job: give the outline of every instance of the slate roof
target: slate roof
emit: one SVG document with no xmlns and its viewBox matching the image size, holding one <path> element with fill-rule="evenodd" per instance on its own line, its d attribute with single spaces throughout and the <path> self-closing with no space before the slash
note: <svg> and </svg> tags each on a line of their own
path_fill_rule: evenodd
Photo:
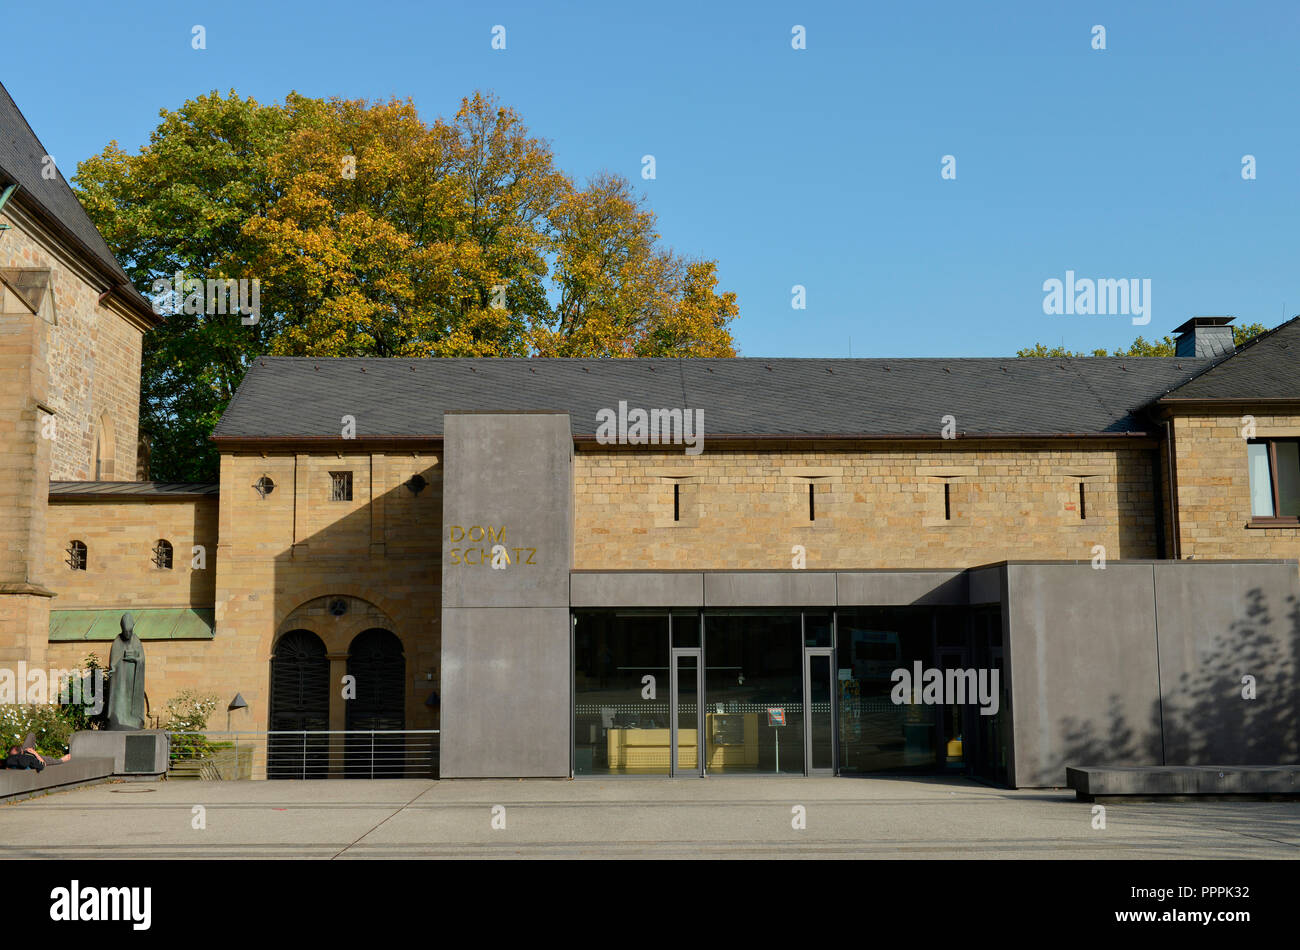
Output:
<svg viewBox="0 0 1300 950">
<path fill-rule="evenodd" d="M 31 208 L 75 247 L 79 247 L 100 269 L 123 297 L 142 310 L 152 311 L 148 301 L 132 288 L 128 276 L 85 211 L 73 190 L 56 165 L 56 178 L 48 179 L 42 177 L 43 160 L 48 153 L 4 86 L 0 83 L 0 190 L 15 183 L 20 187 L 11 199 Z"/>
<path fill-rule="evenodd" d="M 1188 399 L 1300 399 L 1300 317 L 1296 317 L 1240 346 L 1230 357 L 1212 363 L 1209 368 L 1165 395 L 1161 401 Z"/>
<path fill-rule="evenodd" d="M 131 500 L 135 498 L 185 498 L 219 494 L 219 485 L 215 483 L 179 483 L 116 481 L 50 481 L 50 495 L 73 500 L 100 500 L 116 498 Z"/>
<path fill-rule="evenodd" d="M 568 411 L 575 437 L 594 436 L 598 410 L 626 401 L 630 408 L 702 408 L 706 437 L 832 437 L 939 436 L 942 415 L 955 415 L 957 430 L 967 436 L 1131 434 L 1148 431 L 1139 409 L 1213 364 L 1211 360 L 1178 358 L 992 359 L 415 359 L 266 357 L 255 360 L 214 432 L 214 441 L 276 438 L 339 439 L 343 415 L 355 416 L 357 438 L 441 437 L 443 411 Z"/>
</svg>

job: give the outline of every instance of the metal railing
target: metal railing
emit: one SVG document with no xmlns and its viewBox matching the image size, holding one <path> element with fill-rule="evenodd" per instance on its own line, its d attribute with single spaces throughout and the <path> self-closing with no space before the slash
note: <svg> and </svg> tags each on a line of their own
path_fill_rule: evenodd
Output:
<svg viewBox="0 0 1300 950">
<path fill-rule="evenodd" d="M 440 730 L 273 730 L 264 732 L 168 732 L 171 747 L 168 778 L 215 780 L 263 778 L 271 779 L 386 778 L 437 778 Z"/>
</svg>

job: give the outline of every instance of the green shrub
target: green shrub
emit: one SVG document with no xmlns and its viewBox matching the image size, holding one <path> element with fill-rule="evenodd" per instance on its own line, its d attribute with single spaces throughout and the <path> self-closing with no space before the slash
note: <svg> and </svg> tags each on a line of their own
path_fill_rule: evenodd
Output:
<svg viewBox="0 0 1300 950">
<path fill-rule="evenodd" d="M 43 755 L 59 757 L 67 752 L 71 734 L 75 731 L 72 723 L 62 715 L 61 706 L 46 704 L 0 704 L 0 741 L 7 756 L 10 746 L 21 743 L 28 733 L 36 733 L 36 750 Z"/>
<path fill-rule="evenodd" d="M 91 707 L 71 703 L 65 704 L 12 704 L 0 705 L 0 741 L 6 754 L 11 746 L 21 743 L 28 733 L 36 734 L 35 748 L 41 755 L 60 757 L 68 752 L 71 734 L 76 731 L 98 728 L 103 719 L 103 711 L 96 715 Z M 59 687 L 66 687 L 67 679 L 79 677 L 85 680 L 103 669 L 96 654 L 92 653 L 85 658 L 81 669 L 71 674 Z M 91 694 L 87 685 L 82 695 L 87 697 Z"/>
<path fill-rule="evenodd" d="M 217 697 L 210 694 L 202 694 L 190 688 L 179 693 L 168 701 L 165 708 L 163 729 L 170 733 L 199 733 L 206 730 L 208 718 L 218 705 Z M 213 748 L 212 743 L 201 735 L 173 735 L 171 739 L 171 757 L 175 759 L 201 758 L 211 755 Z"/>
</svg>

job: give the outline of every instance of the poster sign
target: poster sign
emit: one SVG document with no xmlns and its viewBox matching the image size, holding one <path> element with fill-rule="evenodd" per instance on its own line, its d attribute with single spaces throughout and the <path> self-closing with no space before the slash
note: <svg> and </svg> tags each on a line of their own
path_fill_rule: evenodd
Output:
<svg viewBox="0 0 1300 950">
<path fill-rule="evenodd" d="M 769 707 L 767 710 L 769 726 L 777 727 L 786 725 L 785 709 L 778 707 Z"/>
</svg>

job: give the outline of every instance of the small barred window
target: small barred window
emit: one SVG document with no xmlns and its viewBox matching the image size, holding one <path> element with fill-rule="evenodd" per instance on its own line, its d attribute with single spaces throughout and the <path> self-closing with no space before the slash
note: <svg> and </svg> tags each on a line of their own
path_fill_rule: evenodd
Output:
<svg viewBox="0 0 1300 950">
<path fill-rule="evenodd" d="M 352 481 L 352 472 L 330 472 L 332 483 L 332 501 L 349 501 L 353 500 Z"/>
<path fill-rule="evenodd" d="M 153 560 L 157 568 L 163 570 L 171 570 L 173 567 L 173 548 L 170 542 L 164 539 L 159 539 L 154 548 L 154 555 Z"/>
</svg>

